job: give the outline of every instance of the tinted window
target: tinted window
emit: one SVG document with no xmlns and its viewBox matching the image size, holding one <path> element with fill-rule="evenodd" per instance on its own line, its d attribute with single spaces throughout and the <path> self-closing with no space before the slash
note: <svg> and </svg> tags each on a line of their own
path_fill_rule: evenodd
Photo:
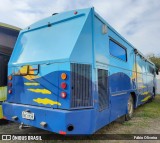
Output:
<svg viewBox="0 0 160 143">
<path fill-rule="evenodd" d="M 154 74 L 154 68 L 151 66 L 149 66 L 149 73 Z"/>
<path fill-rule="evenodd" d="M 109 48 L 110 54 L 124 61 L 127 61 L 127 58 L 126 49 L 125 49 L 116 43 L 111 40 L 110 40 L 109 44 Z"/>
</svg>

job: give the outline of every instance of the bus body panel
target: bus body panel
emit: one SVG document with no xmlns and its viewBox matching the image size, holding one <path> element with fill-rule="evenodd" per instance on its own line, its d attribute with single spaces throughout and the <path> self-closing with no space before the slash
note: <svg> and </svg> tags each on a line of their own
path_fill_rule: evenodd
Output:
<svg viewBox="0 0 160 143">
<path fill-rule="evenodd" d="M 3 111 L 8 120 L 12 120 L 12 117 L 16 115 L 18 116 L 18 120 L 14 122 L 22 123 L 40 128 L 46 130 L 47 130 L 58 133 L 64 132 L 67 134 L 92 134 L 94 130 L 94 126 L 93 124 L 95 119 L 91 117 L 95 116 L 95 111 L 92 109 L 74 110 L 76 111 L 61 110 L 50 108 L 43 107 L 39 107 L 28 105 L 17 104 L 9 103 L 4 103 L 3 106 L 4 110 Z M 26 110 L 26 109 L 30 111 L 31 113 L 35 113 L 35 119 L 33 120 L 27 120 L 23 118 L 22 117 L 22 112 Z M 69 131 L 68 132 L 67 127 L 72 125 L 74 129 L 73 131 Z M 46 127 L 41 126 L 40 124 L 41 122 L 45 122 L 47 123 Z M 83 117 L 83 121 L 82 119 Z"/>
<path fill-rule="evenodd" d="M 90 38 L 89 33 L 91 32 L 91 28 L 84 28 L 91 24 L 91 10 L 85 10 L 87 11 L 79 12 L 79 16 L 72 14 L 72 18 L 68 18 L 59 22 L 58 21 L 54 21 L 54 17 L 50 19 L 53 25 L 50 27 L 46 26 L 46 27 L 41 26 L 42 20 L 39 25 L 38 28 L 34 28 L 34 25 L 29 27 L 34 29 L 30 31 L 26 30 L 21 32 L 16 44 L 15 49 L 9 63 L 9 70 L 8 74 L 13 76 L 13 80 L 9 81 L 15 86 L 8 88 L 14 91 L 8 95 L 8 102 L 18 103 L 28 105 L 43 106 L 55 108 L 70 109 L 71 104 L 70 101 L 70 84 L 71 80 L 70 75 L 71 74 L 70 69 L 71 69 L 70 64 L 72 62 L 77 62 L 77 57 L 82 59 L 86 56 L 82 54 L 89 50 L 90 56 L 82 61 L 91 64 L 92 60 L 92 35 Z M 59 96 L 63 90 L 61 88 L 61 84 L 64 80 L 61 79 L 61 75 L 64 71 L 67 75 L 67 79 L 64 81 L 67 83 L 67 88 L 64 90 L 67 94 L 67 98 L 63 99 Z M 36 74 L 36 71 L 31 73 L 37 75 L 31 75 L 23 76 L 22 74 L 27 72 L 26 66 L 29 70 L 28 71 L 38 67 L 38 74 Z M 76 48 L 85 50 L 81 54 L 74 51 L 73 49 L 78 49 Z M 86 43 L 86 38 L 81 38 L 83 37 L 89 37 L 87 44 L 81 47 L 80 43 Z M 40 41 L 45 40 L 44 44 L 39 44 L 39 39 Z M 33 48 L 35 51 L 28 56 L 29 53 Z M 68 33 L 71 27 L 73 32 Z M 65 42 L 61 42 L 61 39 L 65 39 Z M 45 47 L 52 51 L 46 51 Z M 64 60 L 61 58 L 65 55 Z M 67 15 L 61 14 L 65 17 Z M 31 48 L 27 50 L 28 46 Z M 40 35 L 44 35 L 41 38 Z M 68 61 L 70 57 L 70 63 Z M 16 75 L 20 73 L 22 75 Z M 54 35 L 58 32 L 59 34 Z M 51 37 L 49 40 L 48 36 Z M 39 34 L 41 32 L 44 34 Z M 65 52 L 67 48 L 67 53 Z M 57 60 L 60 58 L 62 60 Z M 65 32 L 58 31 L 60 30 Z M 66 35 L 70 34 L 70 36 Z M 40 49 L 36 48 L 40 47 Z M 39 38 L 36 37 L 39 36 Z"/>
<path fill-rule="evenodd" d="M 127 105 L 129 97 L 132 95 L 134 96 L 134 105 L 135 109 L 137 106 L 146 102 L 153 97 L 154 79 L 155 78 L 154 71 L 155 66 L 140 54 L 136 54 L 136 49 L 120 35 L 94 11 L 94 8 L 90 8 L 82 10 L 72 11 L 60 14 L 54 16 L 40 21 L 21 31 L 20 35 L 18 39 L 13 53 L 9 63 L 9 70 L 8 75 L 13 75 L 13 80 L 8 82 L 13 82 L 13 94 L 8 95 L 7 101 L 3 104 L 4 110 L 4 114 L 6 118 L 13 121 L 13 117 L 18 117 L 15 121 L 58 133 L 62 131 L 68 134 L 91 134 L 106 125 L 120 117 L 128 113 Z M 14 73 L 24 72 L 25 70 L 20 71 L 23 66 L 30 67 L 27 69 L 34 69 L 34 66 L 39 68 L 37 75 L 18 76 Z M 32 111 L 35 116 L 35 120 L 29 120 L 22 118 L 22 112 L 27 110 Z M 67 97 L 64 99 L 60 97 L 62 91 L 67 93 Z M 61 85 L 64 81 L 67 85 L 67 89 L 62 90 Z M 67 74 L 67 79 L 63 80 L 61 77 L 62 72 Z M 44 127 L 39 126 L 41 122 L 46 122 L 48 126 Z M 112 50 L 116 48 L 120 48 L 119 55 Z M 71 131 L 67 130 L 69 125 L 73 125 L 74 129 Z M 45 102 L 47 97 L 50 100 L 53 100 L 49 102 Z M 43 94 L 41 93 L 44 91 L 48 91 Z M 35 70 L 32 74 L 36 74 Z"/>
</svg>

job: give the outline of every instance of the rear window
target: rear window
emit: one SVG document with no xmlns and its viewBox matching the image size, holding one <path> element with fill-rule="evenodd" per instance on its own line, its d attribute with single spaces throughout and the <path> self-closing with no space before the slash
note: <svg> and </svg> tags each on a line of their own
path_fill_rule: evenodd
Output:
<svg viewBox="0 0 160 143">
<path fill-rule="evenodd" d="M 109 50 L 111 55 L 124 61 L 127 61 L 127 53 L 126 49 L 121 46 L 112 40 L 110 40 L 109 43 Z"/>
<path fill-rule="evenodd" d="M 69 58 L 70 55 L 73 49 L 78 36 L 81 31 L 83 25 L 82 21 L 84 22 L 85 17 L 81 16 L 83 17 L 78 17 L 57 23 L 49 27 L 48 26 L 37 28 L 37 29 L 25 32 L 20 35 L 17 41 L 17 44 L 11 57 L 10 62 L 11 63 L 18 64 L 36 62 L 47 61 L 65 59 Z"/>
</svg>

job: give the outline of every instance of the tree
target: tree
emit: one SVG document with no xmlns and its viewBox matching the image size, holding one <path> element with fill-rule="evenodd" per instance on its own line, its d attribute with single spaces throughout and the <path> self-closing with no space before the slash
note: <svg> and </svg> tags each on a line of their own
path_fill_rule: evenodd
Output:
<svg viewBox="0 0 160 143">
<path fill-rule="evenodd" d="M 151 55 L 149 55 L 148 58 L 155 64 L 158 69 L 160 69 L 160 56 L 156 56 L 153 54 Z"/>
</svg>

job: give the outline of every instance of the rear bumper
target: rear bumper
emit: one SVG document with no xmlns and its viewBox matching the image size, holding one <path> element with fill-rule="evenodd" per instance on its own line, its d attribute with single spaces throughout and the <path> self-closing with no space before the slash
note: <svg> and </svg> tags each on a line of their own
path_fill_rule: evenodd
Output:
<svg viewBox="0 0 160 143">
<path fill-rule="evenodd" d="M 46 130 L 53 132 L 58 133 L 62 132 L 68 134 L 92 134 L 94 131 L 94 126 L 95 120 L 94 122 L 95 116 L 94 109 L 76 110 L 68 111 L 70 110 L 62 110 L 49 108 L 33 106 L 28 105 L 16 104 L 4 102 L 3 105 L 3 113 L 5 117 L 9 120 L 16 122 L 21 123 L 23 122 L 24 124 L 32 126 Z M 28 110 L 36 115 L 34 120 L 29 120 L 22 118 L 22 111 L 26 111 L 24 110 Z M 47 127 L 43 127 L 39 124 L 42 122 L 46 122 L 47 123 Z M 67 126 L 71 125 L 74 127 L 72 131 L 68 131 Z M 17 120 L 14 120 L 11 118 L 15 116 L 17 116 Z"/>
</svg>

